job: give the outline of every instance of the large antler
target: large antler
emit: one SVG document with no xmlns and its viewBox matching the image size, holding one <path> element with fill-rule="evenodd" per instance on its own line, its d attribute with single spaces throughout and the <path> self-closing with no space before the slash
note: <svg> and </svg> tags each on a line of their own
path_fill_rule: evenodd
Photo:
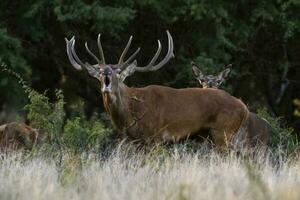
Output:
<svg viewBox="0 0 300 200">
<path fill-rule="evenodd" d="M 173 41 L 171 34 L 167 30 L 168 42 L 168 51 L 166 55 L 162 61 L 155 65 L 155 63 L 157 60 L 160 54 L 161 50 L 161 43 L 159 39 L 158 42 L 158 48 L 154 56 L 149 63 L 149 64 L 143 67 L 134 66 L 134 71 L 143 72 L 151 71 L 155 71 L 157 70 L 166 64 L 170 59 L 174 57 L 173 48 L 174 50 Z M 118 64 L 122 66 L 119 68 L 123 69 L 127 67 L 126 66 L 136 55 L 139 52 L 140 48 L 138 48 L 136 52 L 132 54 L 129 59 L 124 62 L 123 61 L 124 58 L 128 50 L 132 40 L 132 36 L 131 36 L 121 56 Z"/>
<path fill-rule="evenodd" d="M 123 60 L 126 55 L 127 52 L 131 44 L 133 36 L 130 36 L 130 37 L 124 50 L 121 55 L 119 60 L 118 65 L 121 70 L 126 68 L 127 67 L 129 62 L 137 55 L 140 50 L 140 47 L 138 47 L 138 49 L 124 62 Z"/>
<path fill-rule="evenodd" d="M 74 55 L 72 51 L 72 48 L 74 48 L 75 42 L 75 38 L 74 36 L 69 40 L 66 38 L 65 37 L 66 45 L 67 53 L 69 60 L 74 68 L 78 70 L 80 70 L 83 68 L 81 67 L 85 65 L 83 63 L 80 59 L 76 60 Z M 77 57 L 76 53 L 75 54 Z M 75 50 L 74 51 L 75 53 Z"/>
<path fill-rule="evenodd" d="M 66 37 L 65 39 L 66 43 L 67 53 L 69 59 L 73 67 L 78 70 L 82 70 L 82 67 L 86 69 L 91 76 L 95 76 L 99 73 L 97 69 L 98 67 L 87 62 L 84 63 L 80 60 L 75 51 L 75 37 L 73 36 L 69 41 Z M 91 52 L 87 45 L 87 43 L 85 43 L 85 46 L 88 53 L 96 60 L 98 64 L 102 64 L 105 62 L 102 48 L 100 40 L 100 35 L 99 33 L 98 40 L 98 46 L 100 53 L 101 59 L 102 57 L 102 62 Z"/>
<path fill-rule="evenodd" d="M 170 34 L 167 30 L 168 42 L 168 51 L 166 55 L 159 63 L 155 64 L 160 54 L 161 50 L 161 44 L 159 39 L 158 42 L 158 48 L 154 56 L 149 63 L 149 64 L 143 67 L 138 67 L 136 61 L 132 61 L 141 49 L 139 47 L 125 62 L 124 59 L 129 48 L 131 44 L 133 36 L 130 37 L 125 48 L 120 57 L 118 64 L 119 68 L 124 71 L 122 71 L 122 80 L 125 80 L 126 77 L 132 75 L 136 71 L 140 72 L 155 71 L 165 65 L 170 59 L 174 57 L 173 50 L 174 49 L 172 36 Z M 99 66 L 95 65 L 92 65 L 87 62 L 84 63 L 80 60 L 75 51 L 75 38 L 74 36 L 69 40 L 65 37 L 68 57 L 73 67 L 78 70 L 82 70 L 82 67 L 86 68 L 91 75 L 94 76 L 98 73 L 100 65 L 105 65 L 105 60 L 104 55 L 101 43 L 101 36 L 99 33 L 97 43 L 101 60 L 89 49 L 87 42 L 85 43 L 85 47 L 87 51 L 95 60 Z"/>
<path fill-rule="evenodd" d="M 154 56 L 149 63 L 149 64 L 143 67 L 135 67 L 135 71 L 141 72 L 154 71 L 158 70 L 159 69 L 167 63 L 170 59 L 174 57 L 173 49 L 174 49 L 172 36 L 170 35 L 169 31 L 167 31 L 168 41 L 168 51 L 166 55 L 163 60 L 161 60 L 158 64 L 154 65 L 158 58 L 160 54 L 161 50 L 161 44 L 159 39 L 158 42 L 158 48 Z"/>
<path fill-rule="evenodd" d="M 124 62 L 123 61 L 123 60 L 130 45 L 131 44 L 132 36 L 130 38 L 120 58 L 119 63 L 120 68 L 123 70 L 121 76 L 124 81 L 128 76 L 132 75 L 135 71 L 142 72 L 155 71 L 159 69 L 167 63 L 170 59 L 174 57 L 173 48 L 174 50 L 173 40 L 171 35 L 168 30 L 167 32 L 168 40 L 168 51 L 164 59 L 155 65 L 155 63 L 157 60 L 160 54 L 161 50 L 161 44 L 159 39 L 158 42 L 158 48 L 154 56 L 149 63 L 149 64 L 143 67 L 139 67 L 137 66 L 137 62 L 135 61 L 129 65 L 128 64 L 136 55 L 139 52 L 140 48 L 138 48 L 136 52 L 130 56 L 130 58 Z"/>
</svg>

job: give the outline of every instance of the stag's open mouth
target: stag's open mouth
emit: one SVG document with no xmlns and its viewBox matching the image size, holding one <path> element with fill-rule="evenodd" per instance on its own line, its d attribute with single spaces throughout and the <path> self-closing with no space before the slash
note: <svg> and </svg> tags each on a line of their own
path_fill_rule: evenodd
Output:
<svg viewBox="0 0 300 200">
<path fill-rule="evenodd" d="M 110 79 L 107 75 L 106 77 L 105 75 L 104 82 L 106 86 L 110 85 Z"/>
<path fill-rule="evenodd" d="M 111 92 L 111 78 L 108 76 L 104 76 L 103 81 L 102 93 L 103 92 L 107 92 L 107 93 Z"/>
</svg>

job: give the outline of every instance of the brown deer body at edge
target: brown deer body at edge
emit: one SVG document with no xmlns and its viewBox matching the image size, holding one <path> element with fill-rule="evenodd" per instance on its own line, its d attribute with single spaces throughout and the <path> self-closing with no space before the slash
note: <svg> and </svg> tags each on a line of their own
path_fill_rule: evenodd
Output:
<svg viewBox="0 0 300 200">
<path fill-rule="evenodd" d="M 123 82 L 127 76 L 131 75 L 136 71 L 141 72 L 154 71 L 160 68 L 168 62 L 173 56 L 173 41 L 171 36 L 168 31 L 168 53 L 162 61 L 155 65 L 161 49 L 161 45 L 158 40 L 158 49 L 155 55 L 147 66 L 143 67 L 138 67 L 136 61 L 130 62 L 137 53 L 139 49 L 124 62 L 123 60 L 131 42 L 131 36 L 123 52 L 117 65 L 104 64 L 105 62 L 99 34 L 98 39 L 98 46 L 101 60 L 96 57 L 88 48 L 86 43 L 86 48 L 88 52 L 99 64 L 93 65 L 87 63 L 83 63 L 77 56 L 74 48 L 75 42 L 74 36 L 71 40 L 66 40 L 68 58 L 73 66 L 79 70 L 85 68 L 90 75 L 98 79 L 101 83 L 101 89 L 104 106 L 115 128 L 124 133 L 136 139 L 153 140 L 158 142 L 165 141 L 176 141 L 199 133 L 203 130 L 210 129 L 214 141 L 217 146 L 226 147 L 243 122 L 248 116 L 248 109 L 241 101 L 222 90 L 194 88 L 176 89 L 168 87 L 154 85 L 141 88 L 134 88 L 126 86 Z"/>
<path fill-rule="evenodd" d="M 19 148 L 31 149 L 38 143 L 40 138 L 38 130 L 31 127 L 27 125 L 20 123 L 12 122 L 0 126 L 0 150 L 9 149 L 21 149 Z"/>
<path fill-rule="evenodd" d="M 264 119 L 258 116 L 256 113 L 250 112 L 249 115 L 248 119 L 243 125 L 239 131 L 238 134 L 240 134 L 237 139 L 237 144 L 236 145 L 245 145 L 249 147 L 265 146 L 268 142 L 270 126 L 268 122 Z M 192 70 L 195 78 L 199 81 L 200 85 L 204 88 L 219 88 L 220 85 L 227 79 L 230 72 L 230 68 L 227 68 L 221 72 L 216 76 L 212 75 L 204 75 L 201 71 L 198 66 L 193 63 L 192 64 L 193 66 Z M 242 144 L 241 139 L 242 140 L 246 143 Z"/>
</svg>

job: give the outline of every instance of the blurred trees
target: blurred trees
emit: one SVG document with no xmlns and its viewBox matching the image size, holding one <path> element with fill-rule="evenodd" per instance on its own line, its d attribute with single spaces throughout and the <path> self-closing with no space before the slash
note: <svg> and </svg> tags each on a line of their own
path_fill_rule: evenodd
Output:
<svg viewBox="0 0 300 200">
<path fill-rule="evenodd" d="M 165 30 L 169 29 L 173 37 L 175 45 L 175 59 L 171 60 L 164 68 L 156 72 L 144 74 L 138 73 L 127 80 L 129 86 L 142 86 L 150 84 L 160 84 L 176 87 L 199 86 L 192 76 L 190 62 L 194 61 L 201 65 L 204 73 L 217 73 L 225 64 L 233 63 L 233 72 L 230 80 L 225 87 L 232 94 L 241 98 L 254 110 L 261 105 L 266 106 L 276 115 L 285 116 L 289 123 L 300 130 L 300 120 L 293 115 L 294 110 L 293 99 L 300 97 L 300 0 L 271 0 L 259 1 L 241 0 L 237 1 L 205 0 L 188 0 L 184 1 L 174 0 L 103 0 L 99 1 L 91 0 L 55 0 L 51 1 L 41 0 L 37 1 L 29 0 L 12 1 L 4 0 L 0 4 L 0 57 L 11 68 L 23 75 L 33 88 L 41 92 L 47 89 L 51 100 L 55 97 L 55 88 L 63 89 L 67 103 L 66 110 L 71 109 L 71 105 L 81 100 L 86 103 L 86 114 L 91 115 L 94 111 L 103 112 L 98 83 L 83 72 L 79 72 L 72 68 L 66 56 L 64 37 L 77 36 L 77 52 L 83 60 L 91 59 L 84 50 L 83 42 L 88 41 L 92 49 L 96 50 L 95 42 L 98 33 L 102 33 L 102 41 L 106 60 L 115 64 L 130 35 L 134 36 L 132 51 L 139 45 L 142 49 L 137 58 L 140 65 L 147 63 L 154 53 L 157 47 L 155 41 L 161 38 L 165 52 L 167 48 Z M 13 107 L 22 107 L 26 99 L 16 81 L 4 73 L 0 73 L 0 105 L 7 105 Z"/>
</svg>

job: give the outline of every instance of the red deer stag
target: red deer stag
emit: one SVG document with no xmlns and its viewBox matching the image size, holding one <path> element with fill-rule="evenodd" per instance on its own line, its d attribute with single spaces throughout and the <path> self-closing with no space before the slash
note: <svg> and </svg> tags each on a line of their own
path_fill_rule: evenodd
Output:
<svg viewBox="0 0 300 200">
<path fill-rule="evenodd" d="M 126 86 L 123 82 L 125 78 L 131 75 L 135 72 L 141 72 L 156 71 L 165 65 L 170 59 L 174 57 L 173 50 L 173 39 L 167 30 L 168 42 L 168 50 L 166 56 L 159 62 L 155 64 L 161 52 L 161 44 L 158 39 L 158 48 L 154 56 L 146 66 L 142 67 L 138 66 L 136 60 L 132 61 L 141 48 L 138 48 L 125 62 L 124 59 L 132 40 L 132 35 L 120 57 L 118 64 L 106 64 L 99 34 L 97 42 L 101 59 L 97 58 L 95 54 L 91 51 L 85 42 L 85 47 L 87 51 L 95 60 L 98 64 L 92 65 L 87 62 L 82 62 L 77 55 L 75 51 L 75 38 L 66 39 L 67 54 L 70 61 L 74 68 L 78 70 L 85 68 L 92 77 L 97 78 L 100 82 L 104 106 L 115 128 L 120 131 L 134 138 L 141 139 L 153 140 L 158 142 L 163 141 L 176 141 L 199 133 L 204 129 L 210 129 L 215 144 L 220 147 L 226 147 L 228 143 L 248 116 L 248 109 L 240 100 L 221 90 L 194 88 L 176 89 L 168 87 L 153 85 L 141 88 L 135 88 Z"/>
<path fill-rule="evenodd" d="M 243 131 L 245 132 L 241 134 L 239 140 L 245 140 L 246 144 L 246 146 L 253 147 L 259 145 L 267 145 L 269 134 L 269 130 L 270 126 L 268 122 L 264 119 L 259 117 L 257 114 L 250 112 L 249 114 L 249 118 L 246 126 Z M 226 69 L 221 72 L 216 76 L 212 75 L 204 75 L 196 64 L 192 62 L 192 71 L 195 78 L 199 81 L 200 85 L 204 88 L 219 88 L 222 83 L 225 82 L 228 77 L 229 74 L 231 69 L 230 70 L 231 65 L 227 65 Z"/>
<path fill-rule="evenodd" d="M 23 148 L 28 149 L 32 149 L 40 139 L 38 130 L 24 124 L 12 122 L 12 123 L 5 124 L 0 126 L 0 149 L 4 150 L 5 149 L 9 148 L 10 149 L 18 149 Z"/>
</svg>

